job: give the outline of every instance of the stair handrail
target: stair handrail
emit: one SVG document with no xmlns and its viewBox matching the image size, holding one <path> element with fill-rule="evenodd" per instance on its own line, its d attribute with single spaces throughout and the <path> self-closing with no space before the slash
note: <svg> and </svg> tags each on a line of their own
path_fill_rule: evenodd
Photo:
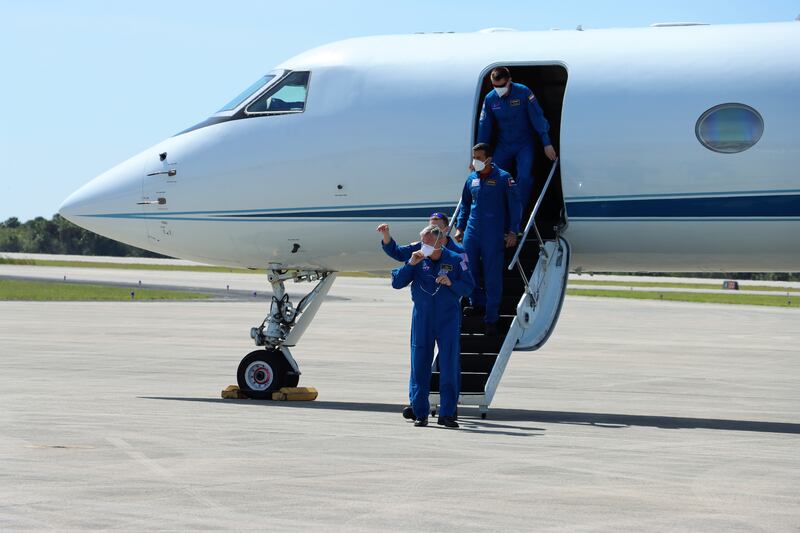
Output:
<svg viewBox="0 0 800 533">
<path fill-rule="evenodd" d="M 449 236 L 453 228 L 456 223 L 456 219 L 462 204 L 462 196 L 460 196 L 456 207 L 450 219 L 446 233 L 446 236 Z"/>
<path fill-rule="evenodd" d="M 560 158 L 556 157 L 553 161 L 553 164 L 550 171 L 544 186 L 539 196 L 528 220 L 522 238 L 518 244 L 514 255 L 507 269 L 512 270 L 514 266 L 518 262 L 520 254 L 525 243 L 530 229 L 533 228 L 536 234 L 542 252 L 547 258 L 547 253 L 544 247 L 544 243 L 535 221 L 536 216 L 551 182 Z M 526 279 L 525 274 L 522 279 Z"/>
</svg>

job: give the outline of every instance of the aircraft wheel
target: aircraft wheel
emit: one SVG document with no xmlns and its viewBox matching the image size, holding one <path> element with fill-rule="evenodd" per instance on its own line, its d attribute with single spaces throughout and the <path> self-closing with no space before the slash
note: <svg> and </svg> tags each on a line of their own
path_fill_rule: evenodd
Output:
<svg viewBox="0 0 800 533">
<path fill-rule="evenodd" d="M 487 417 L 487 413 L 481 413 L 481 419 L 485 420 Z"/>
<path fill-rule="evenodd" d="M 298 373 L 292 372 L 287 372 L 285 375 L 285 382 L 284 387 L 297 387 L 299 382 L 300 376 Z"/>
<path fill-rule="evenodd" d="M 287 363 L 283 354 L 278 350 L 257 350 L 250 353 L 241 360 L 237 370 L 237 380 L 240 390 L 249 397 L 255 399 L 272 399 L 272 393 L 287 385 L 286 381 Z"/>
</svg>

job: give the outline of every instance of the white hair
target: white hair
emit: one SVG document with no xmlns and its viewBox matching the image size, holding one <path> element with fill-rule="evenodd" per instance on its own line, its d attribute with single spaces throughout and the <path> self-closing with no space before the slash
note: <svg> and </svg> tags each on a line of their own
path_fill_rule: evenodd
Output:
<svg viewBox="0 0 800 533">
<path fill-rule="evenodd" d="M 430 224 L 425 226 L 420 233 L 420 238 L 422 238 L 428 234 L 432 234 L 436 239 L 440 239 L 444 233 L 442 229 L 438 225 Z"/>
</svg>

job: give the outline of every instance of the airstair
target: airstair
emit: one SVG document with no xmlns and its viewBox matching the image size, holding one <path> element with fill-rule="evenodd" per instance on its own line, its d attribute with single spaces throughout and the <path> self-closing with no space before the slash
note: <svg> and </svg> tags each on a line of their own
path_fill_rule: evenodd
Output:
<svg viewBox="0 0 800 533">
<path fill-rule="evenodd" d="M 523 211 L 523 221 L 527 217 L 527 224 L 516 248 L 507 249 L 503 283 L 503 292 L 498 325 L 499 335 L 489 336 L 484 334 L 483 316 L 461 318 L 461 390 L 459 405 L 477 406 L 482 418 L 486 418 L 491 403 L 513 351 L 533 351 L 544 345 L 554 328 L 559 316 L 567 284 L 570 255 L 569 243 L 559 234 L 565 227 L 565 216 L 561 216 L 559 220 L 536 220 L 558 164 L 558 158 L 553 164 L 545 184 L 532 209 Z M 439 379 L 438 364 L 434 361 L 430 400 L 434 416 L 439 404 Z M 452 226 L 460 207 L 460 203 L 453 217 Z"/>
</svg>

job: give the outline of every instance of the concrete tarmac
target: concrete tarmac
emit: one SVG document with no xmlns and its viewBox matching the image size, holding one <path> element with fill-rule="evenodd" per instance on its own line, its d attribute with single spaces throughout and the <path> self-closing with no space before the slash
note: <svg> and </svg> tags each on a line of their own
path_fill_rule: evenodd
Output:
<svg viewBox="0 0 800 533">
<path fill-rule="evenodd" d="M 303 371 L 301 383 L 321 390 L 316 402 L 283 403 L 219 400 L 220 389 L 235 382 L 236 365 L 253 348 L 247 331 L 263 319 L 266 301 L 72 303 L 0 302 L 0 530 L 271 530 L 303 527 L 326 531 L 617 531 L 798 531 L 800 516 L 800 312 L 790 309 L 568 297 L 555 335 L 540 352 L 514 354 L 486 421 L 467 408 L 460 410 L 462 429 L 415 428 L 398 413 L 407 396 L 410 301 L 408 291 L 392 291 L 385 279 L 340 278 L 295 353 Z M 179 272 L 186 286 L 203 286 L 202 273 Z"/>
</svg>

